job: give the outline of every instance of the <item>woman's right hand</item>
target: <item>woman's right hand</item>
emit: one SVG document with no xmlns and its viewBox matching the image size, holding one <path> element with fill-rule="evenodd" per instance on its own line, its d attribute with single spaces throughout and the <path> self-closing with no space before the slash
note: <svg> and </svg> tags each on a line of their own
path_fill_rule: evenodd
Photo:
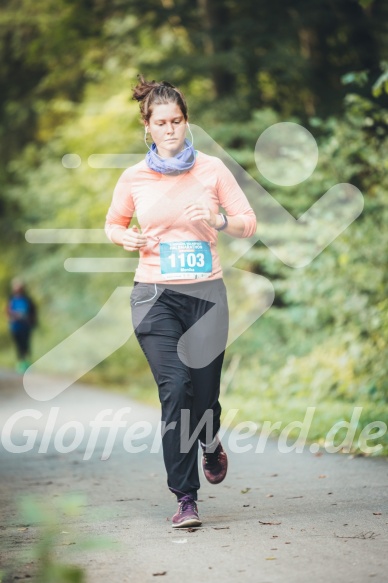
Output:
<svg viewBox="0 0 388 583">
<path fill-rule="evenodd" d="M 138 251 L 139 249 L 147 244 L 147 237 L 140 232 L 137 226 L 133 226 L 125 231 L 122 240 L 122 245 L 124 250 L 132 252 L 134 251 Z"/>
</svg>

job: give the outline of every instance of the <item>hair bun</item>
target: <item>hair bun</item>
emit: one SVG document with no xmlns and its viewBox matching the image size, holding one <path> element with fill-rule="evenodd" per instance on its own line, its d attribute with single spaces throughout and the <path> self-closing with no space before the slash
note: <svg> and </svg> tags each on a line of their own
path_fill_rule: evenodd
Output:
<svg viewBox="0 0 388 583">
<path fill-rule="evenodd" d="M 143 75 L 137 75 L 139 82 L 133 90 L 133 99 L 139 102 L 143 101 L 149 94 L 152 90 L 161 85 L 161 83 L 159 83 L 154 80 L 150 81 L 146 81 Z"/>
</svg>

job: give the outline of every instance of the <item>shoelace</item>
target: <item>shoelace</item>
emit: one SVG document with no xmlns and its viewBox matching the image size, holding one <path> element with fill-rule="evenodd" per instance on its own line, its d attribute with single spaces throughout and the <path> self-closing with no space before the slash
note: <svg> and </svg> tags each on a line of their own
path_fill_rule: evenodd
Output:
<svg viewBox="0 0 388 583">
<path fill-rule="evenodd" d="M 220 446 L 217 446 L 217 447 L 214 452 L 210 453 L 211 452 L 204 452 L 203 454 L 205 462 L 205 466 L 206 468 L 210 468 L 215 467 L 218 463 L 218 455 L 220 450 Z"/>
<path fill-rule="evenodd" d="M 179 512 L 181 513 L 187 510 L 192 510 L 193 512 L 197 512 L 196 504 L 194 500 L 194 499 L 189 496 L 185 496 L 179 501 L 180 507 Z"/>
</svg>

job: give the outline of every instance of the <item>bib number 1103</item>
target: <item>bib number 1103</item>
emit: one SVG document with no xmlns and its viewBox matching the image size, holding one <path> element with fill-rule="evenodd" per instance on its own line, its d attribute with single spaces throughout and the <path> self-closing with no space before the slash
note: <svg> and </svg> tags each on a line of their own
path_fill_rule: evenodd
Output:
<svg viewBox="0 0 388 583">
<path fill-rule="evenodd" d="M 212 255 L 209 242 L 203 241 L 188 241 L 160 242 L 160 251 L 161 273 L 165 279 L 194 279 L 211 276 L 212 271 Z"/>
<path fill-rule="evenodd" d="M 205 263 L 205 258 L 203 253 L 184 252 L 177 254 L 172 253 L 168 258 L 171 266 L 174 270 L 178 267 L 184 268 L 187 267 L 195 268 L 193 267 L 204 267 Z"/>
</svg>

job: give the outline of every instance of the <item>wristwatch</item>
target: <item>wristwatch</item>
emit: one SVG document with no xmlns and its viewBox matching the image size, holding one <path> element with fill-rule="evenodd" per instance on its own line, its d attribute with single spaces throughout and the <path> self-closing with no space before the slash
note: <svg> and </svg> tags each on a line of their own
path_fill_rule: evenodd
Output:
<svg viewBox="0 0 388 583">
<path fill-rule="evenodd" d="M 221 213 L 219 213 L 219 215 L 222 219 L 223 221 L 223 225 L 222 223 L 221 227 L 216 227 L 214 228 L 218 231 L 221 231 L 228 227 L 228 221 L 227 216 Z"/>
</svg>

